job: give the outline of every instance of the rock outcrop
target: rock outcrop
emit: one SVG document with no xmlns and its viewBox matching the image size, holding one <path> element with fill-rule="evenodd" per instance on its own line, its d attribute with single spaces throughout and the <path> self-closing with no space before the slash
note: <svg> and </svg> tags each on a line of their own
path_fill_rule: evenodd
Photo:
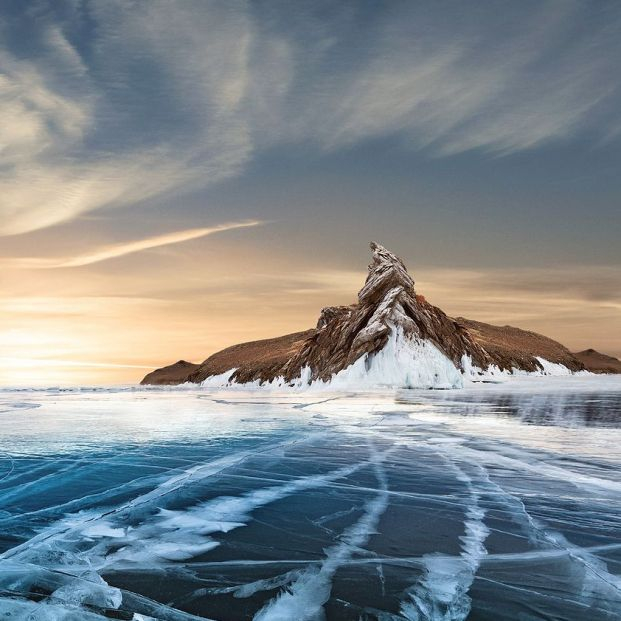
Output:
<svg viewBox="0 0 621 621">
<path fill-rule="evenodd" d="M 230 380 L 241 383 L 270 381 L 280 377 L 286 382 L 293 382 L 305 372 L 307 379 L 327 381 L 360 360 L 370 363 L 396 334 L 404 343 L 419 343 L 439 351 L 456 369 L 463 370 L 463 366 L 485 369 L 494 366 L 502 370 L 543 371 L 539 358 L 562 365 L 573 371 L 584 370 L 583 363 L 559 343 L 541 335 L 508 326 L 501 327 L 461 318 L 451 318 L 415 291 L 415 284 L 402 261 L 395 255 L 378 244 L 372 243 L 373 256 L 366 281 L 359 293 L 357 304 L 324 308 L 314 329 L 270 339 L 235 345 L 213 355 L 184 375 L 180 372 L 178 382 L 169 381 L 172 373 L 164 373 L 173 365 L 147 375 L 141 383 L 181 383 L 185 381 L 199 383 L 210 377 L 230 372 Z"/>
</svg>

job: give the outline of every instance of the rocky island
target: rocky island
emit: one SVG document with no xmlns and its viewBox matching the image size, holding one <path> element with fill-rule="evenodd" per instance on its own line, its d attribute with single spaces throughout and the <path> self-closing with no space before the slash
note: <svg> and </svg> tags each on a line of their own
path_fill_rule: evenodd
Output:
<svg viewBox="0 0 621 621">
<path fill-rule="evenodd" d="M 487 374 L 548 373 L 555 369 L 569 373 L 588 370 L 597 362 L 597 372 L 611 372 L 619 361 L 591 350 L 574 355 L 560 343 L 542 335 L 510 326 L 497 326 L 460 317 L 452 318 L 416 292 L 414 281 L 400 258 L 377 243 L 370 243 L 373 254 L 366 281 L 359 293 L 357 303 L 347 306 L 325 307 L 321 312 L 315 328 L 279 337 L 234 345 L 212 355 L 199 365 L 183 361 L 151 372 L 142 380 L 142 384 L 161 384 L 201 383 L 214 378 L 225 383 L 277 383 L 291 385 L 318 382 L 346 385 L 350 380 L 408 387 L 459 387 L 464 375 L 474 377 Z"/>
</svg>

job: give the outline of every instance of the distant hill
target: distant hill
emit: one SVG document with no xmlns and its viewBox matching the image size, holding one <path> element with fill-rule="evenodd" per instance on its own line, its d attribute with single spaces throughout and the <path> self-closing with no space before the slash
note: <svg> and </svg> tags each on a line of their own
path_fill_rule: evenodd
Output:
<svg viewBox="0 0 621 621">
<path fill-rule="evenodd" d="M 141 383 L 149 385 L 153 384 L 160 385 L 174 385 L 184 383 L 189 375 L 200 367 L 200 365 L 188 362 L 184 360 L 180 360 L 175 363 L 151 372 L 145 376 Z"/>
<path fill-rule="evenodd" d="M 573 371 L 582 370 L 582 364 L 567 348 L 554 340 L 541 334 L 507 325 L 499 326 L 467 319 L 461 317 L 456 320 L 462 325 L 467 328 L 478 344 L 482 346 L 492 357 L 500 362 L 499 366 L 504 369 L 515 368 L 534 371 L 538 369 L 532 359 L 542 358 L 550 362 L 561 364 Z"/>
<path fill-rule="evenodd" d="M 595 373 L 604 373 L 621 374 L 621 360 L 614 357 L 599 352 L 593 349 L 587 349 L 580 352 L 574 353 L 573 356 L 581 362 L 586 368 L 588 370 Z"/>
</svg>

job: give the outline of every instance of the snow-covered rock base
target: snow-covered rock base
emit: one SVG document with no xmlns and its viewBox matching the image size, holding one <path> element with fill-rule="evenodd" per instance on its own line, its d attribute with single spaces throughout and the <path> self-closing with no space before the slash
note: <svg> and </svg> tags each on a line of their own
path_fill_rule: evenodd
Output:
<svg viewBox="0 0 621 621">
<path fill-rule="evenodd" d="M 407 338 L 400 329 L 395 329 L 383 349 L 376 353 L 363 356 L 350 366 L 335 375 L 328 384 L 335 389 L 348 389 L 364 387 L 385 387 L 450 389 L 463 387 L 463 375 L 447 356 L 429 341 Z"/>
<path fill-rule="evenodd" d="M 236 369 L 207 378 L 201 385 L 210 388 L 231 387 L 279 389 L 286 388 L 302 389 L 359 390 L 372 390 L 384 388 L 436 389 L 454 389 L 463 388 L 465 384 L 484 381 L 501 381 L 516 376 L 561 376 L 574 374 L 567 367 L 539 359 L 543 370 L 536 372 L 528 372 L 518 369 L 508 372 L 493 366 L 483 370 L 475 366 L 467 355 L 462 360 L 462 369 L 458 368 L 439 348 L 429 341 L 406 336 L 400 328 L 394 328 L 384 348 L 378 352 L 361 356 L 351 365 L 332 376 L 330 380 L 313 380 L 310 367 L 301 368 L 299 377 L 290 382 L 282 376 L 268 382 L 237 383 L 232 378 Z"/>
<path fill-rule="evenodd" d="M 466 354 L 462 359 L 462 365 L 464 380 L 466 383 L 489 382 L 501 382 L 508 379 L 518 377 L 553 377 L 579 375 L 594 375 L 588 371 L 574 371 L 561 364 L 554 363 L 540 357 L 536 358 L 542 368 L 537 371 L 527 371 L 520 369 L 514 367 L 511 371 L 500 369 L 498 366 L 492 365 L 485 369 L 482 369 L 473 364 L 470 358 Z"/>
</svg>

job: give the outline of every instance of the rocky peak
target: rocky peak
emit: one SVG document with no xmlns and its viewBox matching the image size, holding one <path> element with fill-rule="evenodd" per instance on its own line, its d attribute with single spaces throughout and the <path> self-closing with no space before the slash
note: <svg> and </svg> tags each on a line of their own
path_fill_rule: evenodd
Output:
<svg viewBox="0 0 621 621">
<path fill-rule="evenodd" d="M 401 259 L 379 244 L 372 242 L 370 246 L 373 254 L 365 283 L 358 295 L 358 304 L 347 307 L 327 307 L 322 310 L 315 335 L 310 336 L 299 352 L 288 362 L 285 375 L 288 380 L 298 377 L 302 368 L 310 367 L 313 379 L 328 379 L 363 356 L 376 354 L 385 346 L 394 331 L 398 331 L 404 338 L 430 341 L 437 347 L 457 366 L 461 365 L 462 356 L 467 353 L 477 365 L 483 368 L 489 364 L 489 358 L 482 348 L 476 344 L 467 331 L 438 308 L 428 303 L 423 296 L 417 296 L 414 287 L 414 282 Z"/>
<path fill-rule="evenodd" d="M 375 242 L 371 242 L 370 246 L 373 253 L 372 261 L 368 267 L 368 274 L 365 284 L 358 294 L 359 304 L 367 304 L 376 302 L 383 298 L 393 289 L 399 288 L 403 291 L 414 295 L 414 282 L 401 259 L 394 254 Z"/>
<path fill-rule="evenodd" d="M 352 310 L 352 306 L 332 306 L 330 307 L 324 307 L 321 311 L 320 316 L 317 322 L 316 329 L 320 330 L 327 326 L 338 318 L 342 318 L 351 314 Z"/>
</svg>

